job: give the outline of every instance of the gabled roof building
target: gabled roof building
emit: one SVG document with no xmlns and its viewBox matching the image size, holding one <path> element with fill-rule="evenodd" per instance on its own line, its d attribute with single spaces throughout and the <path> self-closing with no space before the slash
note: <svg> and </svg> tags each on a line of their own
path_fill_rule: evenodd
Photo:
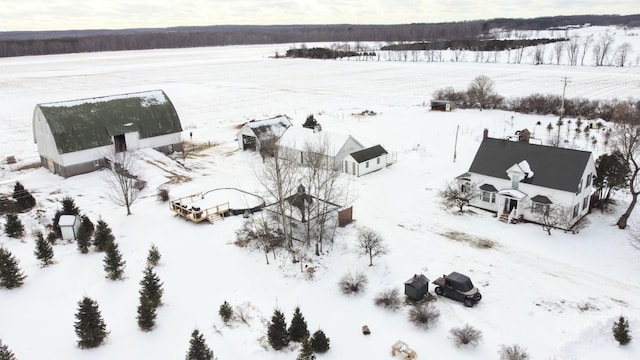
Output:
<svg viewBox="0 0 640 360">
<path fill-rule="evenodd" d="M 343 171 L 348 174 L 354 175 L 358 177 L 384 168 L 388 163 L 388 152 L 380 145 L 375 145 L 375 146 L 353 152 L 345 157 L 344 162 L 344 167 Z"/>
<path fill-rule="evenodd" d="M 177 112 L 166 94 L 160 90 L 51 103 L 36 104 L 33 117 L 33 130 L 34 140 L 37 144 L 42 166 L 48 168 L 51 172 L 67 177 L 89 172 L 107 165 L 105 156 L 111 153 L 144 148 L 151 148 L 167 153 L 181 150 L 182 142 L 181 134 L 182 128 Z"/>
<path fill-rule="evenodd" d="M 469 205 L 496 212 L 498 217 L 508 222 L 519 220 L 538 222 L 543 214 L 553 207 L 561 210 L 564 218 L 559 222 L 558 227 L 569 229 L 581 218 L 588 213 L 593 180 L 596 175 L 594 158 L 592 152 L 532 144 L 525 141 L 512 141 L 485 137 L 482 141 L 468 172 L 456 177 L 463 187 L 466 183 L 475 183 L 482 193 L 479 197 L 471 201 Z"/>
</svg>

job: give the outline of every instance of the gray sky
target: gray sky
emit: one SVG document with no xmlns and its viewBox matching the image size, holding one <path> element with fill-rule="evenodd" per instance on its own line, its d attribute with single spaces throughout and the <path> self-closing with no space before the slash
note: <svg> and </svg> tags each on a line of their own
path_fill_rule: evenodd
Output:
<svg viewBox="0 0 640 360">
<path fill-rule="evenodd" d="M 113 29 L 236 24 L 262 25 L 281 24 L 337 24 L 341 23 L 364 24 L 427 23 L 487 19 L 504 17 L 513 18 L 529 18 L 543 16 L 593 14 L 615 14 L 626 15 L 640 12 L 637 0 L 487 0 L 452 0 L 448 1 L 436 0 L 0 0 L 0 31 L 94 29 Z"/>
</svg>

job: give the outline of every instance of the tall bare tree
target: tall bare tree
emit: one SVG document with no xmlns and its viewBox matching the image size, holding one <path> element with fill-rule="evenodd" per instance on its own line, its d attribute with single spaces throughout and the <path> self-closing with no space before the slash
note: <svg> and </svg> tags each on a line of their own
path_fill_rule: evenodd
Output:
<svg viewBox="0 0 640 360">
<path fill-rule="evenodd" d="M 583 38 L 582 43 L 583 50 L 581 58 L 581 66 L 584 66 L 584 60 L 589 49 L 593 42 L 593 35 L 590 35 Z"/>
<path fill-rule="evenodd" d="M 451 182 L 447 183 L 445 188 L 438 193 L 442 202 L 445 207 L 457 207 L 459 212 L 463 212 L 465 206 L 468 206 L 471 200 L 480 196 L 481 194 L 480 190 L 476 184 L 471 182 L 463 184 L 459 184 L 456 180 Z"/>
<path fill-rule="evenodd" d="M 117 204 L 126 207 L 127 215 L 131 215 L 131 207 L 137 199 L 146 186 L 146 182 L 143 177 L 136 163 L 136 159 L 127 151 L 118 152 L 114 151 L 104 157 L 109 161 L 110 165 L 106 179 L 108 196 Z"/>
<path fill-rule="evenodd" d="M 559 65 L 562 58 L 562 54 L 564 53 L 565 47 L 565 42 L 564 42 L 559 41 L 555 43 L 553 48 L 554 52 L 554 57 L 556 61 L 556 64 Z"/>
<path fill-rule="evenodd" d="M 369 257 L 370 262 L 369 266 L 373 266 L 373 258 L 388 254 L 389 250 L 384 241 L 381 235 L 377 232 L 369 228 L 365 227 L 361 227 L 358 231 L 358 235 L 357 252 L 361 255 Z"/>
<path fill-rule="evenodd" d="M 578 57 L 579 51 L 579 41 L 577 37 L 572 37 L 569 41 L 567 45 L 567 49 L 568 61 L 569 65 L 574 66 L 578 65 L 577 64 Z"/>
<path fill-rule="evenodd" d="M 629 54 L 631 53 L 632 49 L 631 44 L 627 42 L 625 42 L 618 47 L 616 51 L 616 55 L 615 59 L 616 63 L 617 66 L 624 67 L 628 60 Z"/>
<path fill-rule="evenodd" d="M 267 201 L 272 202 L 276 207 L 275 217 L 278 224 L 283 233 L 285 243 L 287 247 L 291 248 L 292 244 L 290 220 L 287 215 L 288 209 L 286 198 L 292 194 L 298 185 L 297 183 L 298 171 L 298 163 L 292 158 L 293 154 L 288 153 L 277 146 L 273 148 L 274 156 L 263 157 L 263 163 L 254 165 L 254 172 L 259 183 L 265 192 Z"/>
<path fill-rule="evenodd" d="M 640 189 L 640 103 L 622 102 L 615 108 L 613 119 L 615 122 L 612 138 L 612 147 L 614 151 L 618 151 L 629 164 L 630 170 L 628 185 L 631 196 L 631 201 L 626 210 L 621 216 L 617 222 L 617 226 L 621 229 L 625 229 L 629 218 L 637 202 Z"/>
<path fill-rule="evenodd" d="M 484 109 L 488 103 L 491 97 L 495 96 L 494 86 L 494 82 L 488 76 L 484 75 L 480 75 L 473 79 L 469 86 L 467 90 L 467 94 L 470 104 L 479 104 L 480 108 Z"/>
</svg>

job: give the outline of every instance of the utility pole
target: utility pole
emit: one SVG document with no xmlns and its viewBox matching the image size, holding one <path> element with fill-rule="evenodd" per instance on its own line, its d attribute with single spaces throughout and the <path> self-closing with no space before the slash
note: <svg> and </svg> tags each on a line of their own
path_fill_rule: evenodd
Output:
<svg viewBox="0 0 640 360">
<path fill-rule="evenodd" d="M 457 154 L 457 146 L 458 136 L 459 128 L 459 124 L 458 124 L 456 129 L 456 133 L 454 147 L 453 162 L 457 161 L 456 160 Z"/>
<path fill-rule="evenodd" d="M 570 82 L 566 76 L 561 78 L 564 83 L 560 111 L 560 115 L 559 119 L 557 123 L 558 129 L 557 141 L 557 145 L 555 146 L 559 147 L 560 145 L 560 128 L 562 124 L 563 126 L 563 121 L 565 110 L 564 104 L 565 100 L 565 96 L 567 84 Z"/>
</svg>

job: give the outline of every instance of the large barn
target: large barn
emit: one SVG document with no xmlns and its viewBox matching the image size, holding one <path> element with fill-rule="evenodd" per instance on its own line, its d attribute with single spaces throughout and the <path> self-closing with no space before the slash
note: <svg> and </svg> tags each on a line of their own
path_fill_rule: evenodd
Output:
<svg viewBox="0 0 640 360">
<path fill-rule="evenodd" d="M 161 90 L 150 91 L 36 105 L 33 117 L 33 126 L 34 140 L 37 144 L 42 166 L 63 177 L 68 177 L 93 171 L 107 165 L 106 156 L 112 153 L 145 148 L 152 148 L 165 153 L 182 150 L 182 128 L 177 112 L 167 95 Z"/>
</svg>

